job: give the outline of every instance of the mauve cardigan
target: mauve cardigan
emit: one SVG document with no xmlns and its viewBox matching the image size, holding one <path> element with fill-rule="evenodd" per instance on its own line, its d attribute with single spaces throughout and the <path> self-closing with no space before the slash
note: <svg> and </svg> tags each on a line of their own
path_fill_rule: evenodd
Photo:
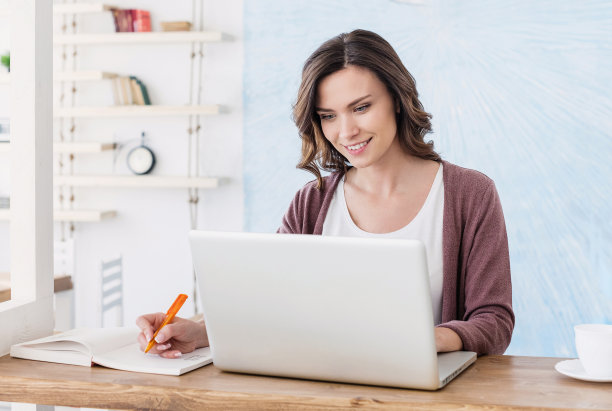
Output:
<svg viewBox="0 0 612 411">
<path fill-rule="evenodd" d="M 443 235 L 443 271 L 442 322 L 439 326 L 451 329 L 459 335 L 463 343 L 463 350 L 473 351 L 479 354 L 503 354 L 510 342 L 515 320 L 512 305 L 511 278 L 508 243 L 502 207 L 493 181 L 482 173 L 442 161 L 444 190 Z M 283 218 L 279 233 L 310 234 L 321 235 L 324 221 L 332 198 L 342 174 L 334 173 L 324 178 L 322 190 L 316 188 L 316 180 L 305 185 L 296 195 Z"/>
</svg>

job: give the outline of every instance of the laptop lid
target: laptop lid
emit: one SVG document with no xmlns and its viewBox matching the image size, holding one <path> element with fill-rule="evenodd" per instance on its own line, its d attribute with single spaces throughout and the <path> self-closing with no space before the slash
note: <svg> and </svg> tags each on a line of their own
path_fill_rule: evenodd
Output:
<svg viewBox="0 0 612 411">
<path fill-rule="evenodd" d="M 420 241 L 412 240 L 351 238 L 280 234 L 231 233 L 193 231 L 189 235 L 202 306 L 215 366 L 227 371 L 409 388 L 436 389 L 441 386 L 433 327 L 433 318 L 425 249 Z"/>
</svg>

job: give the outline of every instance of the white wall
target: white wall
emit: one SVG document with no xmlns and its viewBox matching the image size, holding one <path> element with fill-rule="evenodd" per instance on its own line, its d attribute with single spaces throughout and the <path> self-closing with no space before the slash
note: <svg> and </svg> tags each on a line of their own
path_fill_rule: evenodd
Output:
<svg viewBox="0 0 612 411">
<path fill-rule="evenodd" d="M 186 234 L 190 227 L 187 189 L 148 189 L 80 188 L 74 190 L 76 209 L 111 209 L 119 212 L 116 218 L 98 223 L 77 223 L 75 231 L 75 297 L 77 326 L 97 326 L 98 319 L 100 260 L 119 254 L 123 254 L 124 268 L 125 324 L 131 324 L 140 313 L 167 309 L 178 293 L 192 294 L 191 263 Z M 200 174 L 230 177 L 230 183 L 218 189 L 200 191 L 199 218 L 198 229 L 241 230 L 243 225 L 242 163 L 242 0 L 206 0 L 204 6 L 204 30 L 218 30 L 232 35 L 234 41 L 205 45 L 202 104 L 221 104 L 229 109 L 229 114 L 202 118 Z M 146 84 L 154 104 L 177 105 L 187 104 L 189 100 L 189 45 L 157 45 L 83 46 L 78 48 L 77 70 L 104 70 L 126 75 L 136 75 Z M 154 175 L 187 175 L 187 136 L 188 118 L 169 118 L 82 119 L 76 120 L 76 140 L 108 141 L 114 139 L 123 143 L 138 138 L 143 129 L 149 137 L 147 143 L 158 156 Z M 192 1 L 169 2 L 160 0 L 128 0 L 115 3 L 122 8 L 141 8 L 151 11 L 153 30 L 160 30 L 159 21 L 191 20 Z M 124 162 L 126 154 L 135 143 L 120 151 L 114 165 L 112 152 L 78 155 L 74 163 L 74 174 L 130 174 Z M 76 106 L 112 105 L 111 82 L 100 83 L 77 83 Z M 81 16 L 77 19 L 80 32 L 110 32 L 114 30 L 110 13 Z M 9 270 L 8 249 L 8 223 L 0 222 L 0 272 Z M 8 154 L 0 154 L 0 194 L 7 192 L 4 164 L 8 162 Z M 193 297 L 181 311 L 182 316 L 193 313 Z M 56 48 L 55 70 L 60 70 L 62 48 Z M 59 122 L 55 121 L 54 138 L 59 140 Z M 3 31 L 0 24 L 0 51 L 3 51 Z M 61 18 L 56 18 L 56 33 L 60 30 Z M 4 99 L 5 90 L 0 87 L 0 99 Z M 56 223 L 56 239 L 59 235 L 60 225 Z M 0 110 L 6 109 L 0 100 Z"/>
<path fill-rule="evenodd" d="M 4 272 L 8 271 L 8 264 L 10 251 L 9 248 L 9 224 L 5 222 L 0 222 L 0 272 Z M 8 196 L 9 186 L 9 179 L 10 159 L 8 155 L 0 153 L 0 197 Z M 4 55 L 10 48 L 10 32 L 7 17 L 0 14 L 0 55 Z M 0 84 L 0 118 L 7 118 L 9 115 L 9 84 Z M 0 9 L 9 9 L 9 0 L 0 0 Z M 0 66 L 0 73 L 4 74 L 6 70 L 4 66 Z"/>
</svg>

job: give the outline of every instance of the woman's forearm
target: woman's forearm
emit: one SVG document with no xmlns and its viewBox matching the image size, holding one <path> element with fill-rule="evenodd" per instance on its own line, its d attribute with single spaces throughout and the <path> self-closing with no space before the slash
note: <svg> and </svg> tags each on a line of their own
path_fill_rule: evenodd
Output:
<svg viewBox="0 0 612 411">
<path fill-rule="evenodd" d="M 463 344 L 461 339 L 457 333 L 449 328 L 441 327 L 437 327 L 434 329 L 435 333 L 435 339 L 437 352 L 443 352 L 458 351 L 463 349 Z"/>
</svg>

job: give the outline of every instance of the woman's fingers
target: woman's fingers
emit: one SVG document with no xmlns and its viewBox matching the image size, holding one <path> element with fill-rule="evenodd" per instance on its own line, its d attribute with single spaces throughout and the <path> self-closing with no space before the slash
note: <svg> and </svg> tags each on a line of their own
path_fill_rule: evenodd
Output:
<svg viewBox="0 0 612 411">
<path fill-rule="evenodd" d="M 148 341 L 143 333 L 142 332 L 138 335 L 137 339 L 141 350 L 144 351 L 148 343 Z"/>
<path fill-rule="evenodd" d="M 160 312 L 161 313 L 155 313 L 147 314 L 139 316 L 136 320 L 136 324 L 141 330 L 145 337 L 149 340 L 152 338 L 155 331 L 161 324 L 165 318 L 165 314 Z"/>
<path fill-rule="evenodd" d="M 173 324 L 168 324 L 161 329 L 155 338 L 155 340 L 158 344 L 163 343 L 173 338 L 180 340 L 182 339 L 181 330 Z"/>
<path fill-rule="evenodd" d="M 151 348 L 152 349 L 148 352 L 154 354 L 158 354 L 169 348 L 170 348 L 170 344 L 156 344 Z M 146 338 L 142 332 L 138 336 L 138 341 L 140 349 L 144 352 L 144 351 L 148 345 L 149 339 Z"/>
<path fill-rule="evenodd" d="M 168 350 L 158 354 L 162 357 L 167 358 L 178 358 L 182 356 L 182 355 L 181 351 L 177 350 Z"/>
<path fill-rule="evenodd" d="M 191 352 L 200 346 L 207 346 L 200 340 L 205 339 L 206 335 L 204 325 L 193 321 L 178 317 L 175 317 L 172 323 L 165 326 L 160 330 L 155 338 L 155 344 L 148 353 L 157 354 L 165 358 L 178 358 L 183 353 Z M 145 350 L 150 340 L 165 318 L 165 314 L 161 313 L 156 313 L 152 314 L 146 314 L 137 318 L 136 323 L 142 332 L 138 335 L 138 342 L 141 350 Z"/>
</svg>

